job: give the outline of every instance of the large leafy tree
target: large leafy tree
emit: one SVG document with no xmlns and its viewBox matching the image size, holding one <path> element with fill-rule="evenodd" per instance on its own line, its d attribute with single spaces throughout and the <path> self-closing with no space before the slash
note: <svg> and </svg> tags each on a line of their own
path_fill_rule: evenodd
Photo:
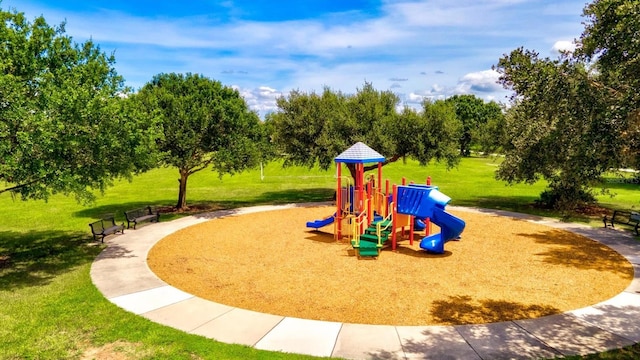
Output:
<svg viewBox="0 0 640 360">
<path fill-rule="evenodd" d="M 256 165 L 260 160 L 263 141 L 263 129 L 257 114 L 249 110 L 246 103 L 237 90 L 223 85 L 219 82 L 197 74 L 179 74 L 172 73 L 157 75 L 138 92 L 136 99 L 157 122 L 163 135 L 157 143 L 163 165 L 176 167 L 179 172 L 179 191 L 176 209 L 182 209 L 186 207 L 187 180 L 191 174 L 211 167 L 221 175 L 234 173 Z"/>
<path fill-rule="evenodd" d="M 147 168 L 152 164 L 153 144 L 149 124 L 137 122 L 136 108 L 130 106 L 122 79 L 114 69 L 115 57 L 106 55 L 91 41 L 76 45 L 65 33 L 64 24 L 55 27 L 49 26 L 42 16 L 30 23 L 21 12 L 0 10 L 0 183 L 4 184 L 0 191 L 20 194 L 23 199 L 46 198 L 53 193 L 75 194 L 81 201 L 93 199 L 93 189 L 103 190 L 115 179 Z"/>
<path fill-rule="evenodd" d="M 571 208 L 593 200 L 591 189 L 604 172 L 623 166 L 631 159 L 637 159 L 638 129 L 638 78 L 639 46 L 635 40 L 640 32 L 639 2 L 600 0 L 588 5 L 584 12 L 586 28 L 577 43 L 576 53 L 567 53 L 557 59 L 541 58 L 534 51 L 517 49 L 500 59 L 497 69 L 501 74 L 500 80 L 505 87 L 514 91 L 512 106 L 507 118 L 507 131 L 511 140 L 503 162 L 497 174 L 498 178 L 513 182 L 533 182 L 542 177 L 549 181 L 549 188 L 541 198 L 548 205 L 560 208 Z"/>
<path fill-rule="evenodd" d="M 454 108 L 441 101 L 434 103 L 427 101 L 423 104 L 423 111 L 419 113 L 406 107 L 398 114 L 399 97 L 390 91 L 378 91 L 368 82 L 354 94 L 348 95 L 325 88 L 322 94 L 291 91 L 288 97 L 280 97 L 277 101 L 279 111 L 268 116 L 266 120 L 268 125 L 272 130 L 272 140 L 284 158 L 284 165 L 319 166 L 323 169 L 329 169 L 336 155 L 360 140 L 387 157 L 385 164 L 407 156 L 415 157 L 423 165 L 433 159 L 445 161 L 450 167 L 458 162 L 457 144 L 460 133 L 460 124 L 456 117 Z M 353 164 L 346 164 L 352 176 L 356 173 Z"/>
<path fill-rule="evenodd" d="M 474 132 L 476 137 L 475 140 L 480 151 L 485 154 L 502 153 L 506 144 L 508 144 L 505 128 L 506 120 L 504 107 L 496 102 L 492 101 L 484 104 L 484 108 L 487 121 L 483 124 Z"/>
<path fill-rule="evenodd" d="M 615 148 L 622 150 L 615 154 L 617 160 L 624 166 L 640 168 L 640 75 L 640 43 L 638 39 L 640 35 L 640 2 L 619 0 L 598 0 L 590 4 L 584 9 L 585 29 L 579 41 L 575 57 L 586 64 L 593 64 L 592 72 L 596 75 L 593 86 L 604 92 L 609 103 L 606 115 L 610 120 L 610 131 L 605 131 L 603 135 L 608 137 L 606 141 L 616 143 Z"/>
<path fill-rule="evenodd" d="M 457 116 L 461 122 L 463 127 L 459 142 L 460 154 L 463 156 L 470 156 L 472 146 L 476 145 L 480 147 L 484 135 L 484 145 L 490 146 L 489 139 L 484 132 L 495 130 L 494 128 L 495 124 L 500 122 L 502 116 L 501 107 L 495 102 L 486 102 L 472 94 L 467 94 L 463 95 L 455 95 L 446 99 L 446 102 L 451 104 L 454 108 Z"/>
</svg>

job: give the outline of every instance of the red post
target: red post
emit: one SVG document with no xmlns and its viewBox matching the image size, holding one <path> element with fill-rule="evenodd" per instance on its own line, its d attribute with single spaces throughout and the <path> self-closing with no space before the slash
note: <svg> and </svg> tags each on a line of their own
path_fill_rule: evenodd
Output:
<svg viewBox="0 0 640 360">
<path fill-rule="evenodd" d="M 382 163 L 380 162 L 378 162 L 378 180 L 377 185 L 380 190 L 382 186 Z"/>
<path fill-rule="evenodd" d="M 342 209 L 342 205 L 341 182 L 341 163 L 336 162 L 337 170 L 337 181 L 336 204 L 336 222 L 337 220 L 336 229 L 336 239 L 339 240 L 341 239 L 341 231 Z"/>
<path fill-rule="evenodd" d="M 405 235 L 405 228 L 404 226 L 401 228 L 401 232 L 403 238 Z M 404 176 L 402 179 L 402 185 L 405 186 L 406 184 L 406 179 Z M 396 195 L 395 193 L 394 195 Z M 394 215 L 395 217 L 395 214 Z"/>
<path fill-rule="evenodd" d="M 390 183 L 388 179 L 386 181 L 386 190 L 384 194 L 385 212 L 385 216 L 386 218 L 389 214 L 389 207 L 388 196 L 390 193 L 389 188 L 390 190 Z"/>
<path fill-rule="evenodd" d="M 429 236 L 430 234 L 431 225 L 430 218 L 426 218 L 424 221 L 425 227 L 425 236 Z M 431 184 L 431 178 L 429 175 L 426 180 L 426 185 L 430 186 Z"/>
<path fill-rule="evenodd" d="M 393 213 L 392 216 L 392 250 L 396 251 L 397 243 L 396 229 L 397 209 L 397 203 L 396 205 L 397 197 L 397 188 L 395 184 L 393 186 L 393 195 L 392 199 L 393 203 L 392 209 L 391 209 Z"/>
<path fill-rule="evenodd" d="M 368 190 L 367 199 L 368 203 L 367 204 L 367 227 L 370 225 L 373 219 L 373 211 L 372 207 L 373 207 L 372 203 L 373 203 L 372 199 L 373 197 L 370 190 L 369 192 Z"/>
<path fill-rule="evenodd" d="M 409 233 L 410 245 L 413 245 L 414 229 L 415 217 L 411 215 L 410 220 Z"/>
<path fill-rule="evenodd" d="M 365 202 L 364 195 L 364 169 L 363 164 L 357 164 L 359 184 L 359 205 L 358 210 L 361 214 L 362 213 L 364 206 L 364 200 Z"/>
</svg>

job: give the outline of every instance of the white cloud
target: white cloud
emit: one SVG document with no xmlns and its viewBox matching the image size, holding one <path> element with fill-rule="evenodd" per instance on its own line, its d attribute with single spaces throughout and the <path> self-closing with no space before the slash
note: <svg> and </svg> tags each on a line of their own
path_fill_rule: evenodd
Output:
<svg viewBox="0 0 640 360">
<path fill-rule="evenodd" d="M 257 112 L 262 117 L 268 113 L 273 112 L 277 110 L 276 99 L 282 95 L 282 93 L 275 89 L 267 86 L 262 86 L 252 89 L 243 89 L 237 86 L 232 86 L 239 91 L 240 95 L 244 98 L 249 108 Z"/>
<path fill-rule="evenodd" d="M 67 19 L 67 31 L 77 42 L 92 38 L 106 52 L 116 51 L 116 69 L 132 87 L 139 88 L 154 75 L 161 72 L 190 72 L 202 74 L 238 88 L 251 107 L 262 114 L 275 110 L 275 98 L 294 89 L 320 92 L 324 86 L 347 93 L 353 93 L 367 81 L 379 90 L 395 90 L 405 103 L 420 104 L 424 98 L 439 99 L 456 94 L 474 93 L 487 99 L 503 97 L 504 91 L 496 82 L 498 73 L 488 70 L 504 54 L 520 46 L 551 53 L 566 48 L 567 42 L 555 41 L 578 36 L 581 28 L 580 16 L 584 0 L 570 0 L 554 3 L 526 0 L 384 0 L 374 16 L 341 16 L 338 21 L 330 16 L 294 21 L 246 21 L 234 14 L 232 21 L 223 22 L 211 15 L 166 18 L 134 15 L 117 10 L 82 12 L 37 6 L 33 0 L 3 0 L 2 5 L 15 3 L 21 10 L 30 11 L 29 17 L 44 14 L 50 24 Z"/>
<path fill-rule="evenodd" d="M 426 97 L 425 95 L 417 94 L 412 92 L 412 93 L 409 94 L 406 100 L 409 103 L 416 103 L 418 104 L 422 102 Z"/>
<path fill-rule="evenodd" d="M 552 52 L 558 54 L 564 52 L 574 52 L 576 48 L 576 44 L 571 41 L 561 40 L 555 42 L 552 48 Z"/>
<path fill-rule="evenodd" d="M 503 89 L 501 85 L 497 83 L 500 74 L 494 70 L 486 70 L 465 74 L 459 81 L 458 88 L 467 90 L 466 93 L 474 92 L 487 93 L 499 91 Z"/>
</svg>

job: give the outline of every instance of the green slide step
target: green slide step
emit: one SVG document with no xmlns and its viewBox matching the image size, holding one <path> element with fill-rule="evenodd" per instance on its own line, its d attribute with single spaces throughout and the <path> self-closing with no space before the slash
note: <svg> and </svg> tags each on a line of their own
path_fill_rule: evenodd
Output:
<svg viewBox="0 0 640 360">
<path fill-rule="evenodd" d="M 365 240 L 367 241 L 371 241 L 376 243 L 378 242 L 378 238 L 377 235 L 369 233 L 365 233 L 361 235 L 360 238 Z M 381 243 L 386 243 L 384 242 L 388 241 L 388 236 L 389 234 L 382 233 L 381 236 L 381 240 L 380 238 Z"/>
<path fill-rule="evenodd" d="M 361 235 L 360 234 L 360 239 L 366 241 L 372 242 L 377 244 L 378 243 L 378 239 L 377 235 L 365 233 Z"/>
<path fill-rule="evenodd" d="M 382 221 L 374 221 L 370 224 L 374 225 L 378 225 L 376 224 L 380 223 L 382 227 L 386 227 L 392 224 L 392 220 L 384 220 Z"/>
<path fill-rule="evenodd" d="M 365 233 L 369 234 L 376 235 L 377 231 L 375 228 L 367 228 L 365 231 Z M 381 235 L 384 237 L 387 237 L 389 234 L 390 236 L 390 231 L 388 231 L 384 230 L 386 231 L 381 231 Z"/>
<path fill-rule="evenodd" d="M 377 238 L 375 241 L 363 239 L 360 239 L 360 247 L 363 248 L 376 248 L 378 247 Z"/>
<path fill-rule="evenodd" d="M 377 242 L 378 239 L 376 235 L 375 234 L 363 233 L 365 234 L 361 234 L 360 237 L 361 240 L 372 241 Z"/>
<path fill-rule="evenodd" d="M 355 240 L 351 240 L 351 243 L 352 247 L 357 248 L 377 248 L 378 238 L 372 235 L 362 234 L 369 236 L 364 238 L 361 235 L 359 243 L 357 245 Z M 372 237 L 373 238 L 368 238 L 368 237 Z"/>
<path fill-rule="evenodd" d="M 376 242 L 372 242 L 361 239 L 360 244 L 358 251 L 359 256 L 363 257 L 367 256 L 371 256 L 376 257 L 379 255 L 379 252 L 377 244 L 377 240 L 376 238 Z"/>
<path fill-rule="evenodd" d="M 374 225 L 372 225 L 365 229 L 365 231 L 367 231 L 374 232 L 374 234 L 377 230 L 376 226 Z M 387 229 L 383 229 L 382 232 L 385 232 L 390 233 L 391 231 L 388 227 Z"/>
<path fill-rule="evenodd" d="M 361 257 L 376 257 L 379 255 L 378 250 L 377 248 L 373 249 L 365 248 L 362 248 L 358 249 L 358 255 Z"/>
</svg>

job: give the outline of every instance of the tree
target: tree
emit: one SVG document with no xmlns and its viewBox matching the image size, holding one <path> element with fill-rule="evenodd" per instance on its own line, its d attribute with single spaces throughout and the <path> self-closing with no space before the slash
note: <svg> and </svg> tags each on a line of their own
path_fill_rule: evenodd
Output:
<svg viewBox="0 0 640 360">
<path fill-rule="evenodd" d="M 94 196 L 92 189 L 104 190 L 117 177 L 130 177 L 133 173 L 147 169 L 153 162 L 153 135 L 148 124 L 138 122 L 135 113 L 126 98 L 127 90 L 114 68 L 115 58 L 105 54 L 91 41 L 76 45 L 65 33 L 64 24 L 54 27 L 49 26 L 43 17 L 37 17 L 32 23 L 26 20 L 24 14 L 0 10 L 0 129 L 0 181 L 5 185 L 0 191 L 21 195 L 22 199 L 45 199 L 53 193 L 75 194 L 79 200 L 91 200 Z"/>
<path fill-rule="evenodd" d="M 640 83 L 638 79 L 640 47 L 636 40 L 640 29 L 640 3 L 621 0 L 596 0 L 584 9 L 585 28 L 577 44 L 576 53 L 566 53 L 557 59 L 540 59 L 537 53 L 520 48 L 500 59 L 497 69 L 501 74 L 500 80 L 506 88 L 514 90 L 513 105 L 507 119 L 507 130 L 511 139 L 506 157 L 497 174 L 498 178 L 513 182 L 532 182 L 541 177 L 549 180 L 549 189 L 542 194 L 543 203 L 558 208 L 572 208 L 594 200 L 592 189 L 603 173 L 632 163 L 637 166 L 639 143 L 639 98 Z"/>
<path fill-rule="evenodd" d="M 460 154 L 463 156 L 470 156 L 472 146 L 481 146 L 480 138 L 484 138 L 484 145 L 490 148 L 496 146 L 490 142 L 491 135 L 496 134 L 485 134 L 484 131 L 498 130 L 494 128 L 501 120 L 502 114 L 500 105 L 493 101 L 486 103 L 481 99 L 471 94 L 465 95 L 455 95 L 446 99 L 446 102 L 452 104 L 455 110 L 456 115 L 461 122 L 463 127 L 462 134 L 459 141 Z"/>
<path fill-rule="evenodd" d="M 640 2 L 634 1 L 612 0 L 599 0 L 590 4 L 584 9 L 585 29 L 580 38 L 579 45 L 575 55 L 577 59 L 587 64 L 593 64 L 593 73 L 597 75 L 593 85 L 605 91 L 609 102 L 608 116 L 614 131 L 607 132 L 609 142 L 619 142 L 618 147 L 622 149 L 617 155 L 622 166 L 640 168 L 640 76 L 640 45 L 638 38 L 640 31 Z"/>
<path fill-rule="evenodd" d="M 257 115 L 248 109 L 247 105 L 237 90 L 224 86 L 219 82 L 197 74 L 178 74 L 173 73 L 157 75 L 138 92 L 136 98 L 144 109 L 151 113 L 158 123 L 163 136 L 158 142 L 162 165 L 177 167 L 179 174 L 179 192 L 176 209 L 186 209 L 187 180 L 189 176 L 210 166 L 221 176 L 226 173 L 231 174 L 255 166 L 261 158 L 260 150 L 263 142 L 263 130 Z"/>
<path fill-rule="evenodd" d="M 505 130 L 506 126 L 505 110 L 503 106 L 493 101 L 485 104 L 485 110 L 488 121 L 480 126 L 476 133 L 477 137 L 477 144 L 479 147 L 479 151 L 485 154 L 502 153 L 508 141 Z"/>
<path fill-rule="evenodd" d="M 536 53 L 519 49 L 499 61 L 499 69 L 503 74 L 501 78 L 504 84 L 513 88 L 517 95 L 507 118 L 507 129 L 511 142 L 505 158 L 497 173 L 497 177 L 511 183 L 521 181 L 532 183 L 542 177 L 549 181 L 549 190 L 543 194 L 543 203 L 558 208 L 571 208 L 585 202 L 594 201 L 589 189 L 599 178 L 601 174 L 615 164 L 615 143 L 610 143 L 603 135 L 612 125 L 607 114 L 607 98 L 603 91 L 593 85 L 593 77 L 583 65 L 567 58 L 559 60 L 539 59 Z"/>
<path fill-rule="evenodd" d="M 446 161 L 451 167 L 456 164 L 458 157 L 450 144 L 456 144 L 459 137 L 459 125 L 453 108 L 440 102 L 435 104 L 424 102 L 424 111 L 420 114 L 406 107 L 400 114 L 396 109 L 400 99 L 390 91 L 378 91 L 368 82 L 353 95 L 348 95 L 325 88 L 322 94 L 291 91 L 288 97 L 280 97 L 277 101 L 279 111 L 268 116 L 266 121 L 273 130 L 272 140 L 284 158 L 284 165 L 319 166 L 323 169 L 328 169 L 337 155 L 360 140 L 387 157 L 386 164 L 407 156 L 415 157 L 422 165 L 433 159 Z M 355 176 L 355 168 L 352 163 L 347 165 L 351 175 Z"/>
<path fill-rule="evenodd" d="M 394 141 L 395 147 L 394 158 L 410 156 L 419 161 L 420 165 L 426 166 L 432 159 L 446 162 L 448 167 L 456 166 L 459 160 L 458 140 L 462 131 L 462 125 L 456 115 L 455 110 L 451 104 L 441 100 L 434 101 L 424 100 L 422 104 L 422 112 L 417 112 L 413 109 L 405 107 L 399 117 L 397 122 L 390 124 L 391 128 L 386 128 L 386 133 L 390 135 L 390 139 Z"/>
</svg>

